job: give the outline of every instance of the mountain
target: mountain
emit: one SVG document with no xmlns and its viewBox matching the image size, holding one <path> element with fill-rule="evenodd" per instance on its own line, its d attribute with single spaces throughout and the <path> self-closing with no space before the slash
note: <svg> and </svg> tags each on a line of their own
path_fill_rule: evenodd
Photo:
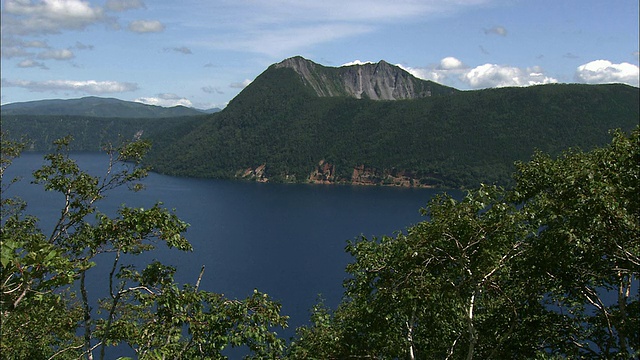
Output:
<svg viewBox="0 0 640 360">
<path fill-rule="evenodd" d="M 458 90 L 429 81 L 418 79 L 406 71 L 383 60 L 377 63 L 369 63 L 357 65 L 338 67 L 325 67 L 298 56 L 287 59 L 273 66 L 273 68 L 291 68 L 299 75 L 303 84 L 313 89 L 318 97 L 327 97 L 346 96 L 360 99 L 385 100 L 413 99 L 428 97 L 433 95 L 450 94 Z"/>
<path fill-rule="evenodd" d="M 111 118 L 163 118 L 202 115 L 203 112 L 183 106 L 165 107 L 144 104 L 136 102 L 125 101 L 113 98 L 89 97 L 65 100 L 57 99 L 23 102 L 7 104 L 0 107 L 0 114 L 5 115 L 60 115 L 83 116 Z"/>
<path fill-rule="evenodd" d="M 623 85 L 552 84 L 527 87 L 461 91 L 429 81 L 417 79 L 402 69 L 384 62 L 338 67 L 326 67 L 300 57 L 294 57 L 270 66 L 239 94 L 221 112 L 198 116 L 151 118 L 92 117 L 75 115 L 6 115 L 3 107 L 1 128 L 16 136 L 26 133 L 32 150 L 50 150 L 53 139 L 70 134 L 74 135 L 73 150 L 98 150 L 101 144 L 140 136 L 152 140 L 154 145 L 146 161 L 155 171 L 172 175 L 260 181 L 465 188 L 478 186 L 479 182 L 505 184 L 514 170 L 514 161 L 527 161 L 538 149 L 553 156 L 573 146 L 585 150 L 610 143 L 610 129 L 631 130 L 637 126 L 640 115 L 639 88 Z"/>
<path fill-rule="evenodd" d="M 270 66 L 236 97 L 220 113 L 174 132 L 182 135 L 158 137 L 148 160 L 156 171 L 181 176 L 209 177 L 263 181 L 397 185 L 406 186 L 474 187 L 481 183 L 504 183 L 514 170 L 514 161 L 527 160 L 536 149 L 554 155 L 571 147 L 579 147 L 586 150 L 610 142 L 609 130 L 617 127 L 627 132 L 639 124 L 639 88 L 619 84 L 605 85 L 556 84 L 529 87 L 460 91 L 431 82 L 417 79 L 401 69 L 384 62 L 336 68 L 322 66 L 297 56 Z"/>
</svg>

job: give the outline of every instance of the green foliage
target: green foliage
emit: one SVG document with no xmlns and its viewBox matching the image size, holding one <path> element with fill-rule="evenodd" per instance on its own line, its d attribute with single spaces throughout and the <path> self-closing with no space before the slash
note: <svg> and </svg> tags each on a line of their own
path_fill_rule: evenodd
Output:
<svg viewBox="0 0 640 360">
<path fill-rule="evenodd" d="M 586 151 L 609 142 L 608 130 L 615 127 L 629 132 L 638 122 L 639 97 L 638 88 L 618 84 L 600 85 L 560 84 L 527 87 L 460 91 L 423 81 L 416 88 L 430 87 L 434 96 L 411 100 L 379 101 L 346 97 L 318 97 L 311 85 L 303 83 L 294 69 L 271 67 L 259 76 L 221 112 L 212 115 L 164 118 L 111 118 L 71 115 L 2 115 L 2 128 L 14 134 L 26 134 L 30 143 L 27 150 L 52 151 L 51 141 L 71 134 L 75 137 L 71 150 L 98 151 L 103 144 L 115 143 L 138 136 L 153 141 L 154 146 L 145 160 L 158 172 L 182 176 L 238 179 L 246 170 L 265 165 L 265 176 L 273 182 L 306 182 L 321 159 L 335 166 L 335 182 L 350 182 L 355 167 L 363 166 L 372 171 L 374 183 L 383 184 L 385 173 L 407 172 L 422 185 L 449 188 L 475 188 L 481 183 L 513 186 L 514 161 L 527 161 L 536 149 L 555 157 L 568 148 L 577 147 Z M 327 92 L 340 94 L 338 69 L 316 65 L 313 76 L 319 86 L 327 86 Z"/>
<path fill-rule="evenodd" d="M 52 152 L 56 150 L 55 141 L 68 136 L 72 136 L 74 141 L 68 144 L 68 149 L 72 151 L 103 151 L 103 147 L 139 138 L 147 139 L 154 138 L 155 146 L 161 146 L 173 136 L 178 136 L 183 132 L 182 128 L 189 129 L 202 121 L 204 116 L 192 116 L 161 118 L 140 118 L 132 117 L 124 118 L 71 115 L 39 115 L 3 114 L 0 121 L 3 130 L 14 135 L 19 134 L 23 136 L 27 151 Z"/>
<path fill-rule="evenodd" d="M 424 212 L 428 219 L 395 236 L 369 240 L 364 237 L 348 244 L 347 250 L 355 259 L 346 269 L 352 276 L 345 284 L 345 298 L 333 314 L 320 305 L 313 312 L 311 326 L 300 328 L 288 354 L 294 359 L 393 358 L 450 358 L 454 359 L 491 358 L 637 358 L 640 354 L 640 298 L 637 292 L 640 264 L 640 168 L 640 127 L 628 135 L 616 131 L 611 145 L 588 152 L 573 150 L 556 159 L 537 153 L 529 163 L 518 163 L 514 189 L 508 191 L 494 186 L 483 186 L 459 200 L 443 195 L 434 198 Z"/>
<path fill-rule="evenodd" d="M 280 315 L 280 305 L 258 291 L 245 300 L 226 299 L 221 295 L 198 289 L 203 272 L 195 285 L 178 285 L 173 279 L 174 269 L 154 261 L 139 271 L 134 256 L 154 249 L 159 243 L 183 251 L 191 251 L 191 244 L 182 236 L 188 225 L 160 204 L 145 209 L 122 205 L 115 216 L 109 216 L 99 210 L 99 204 L 109 191 L 126 185 L 133 191 L 142 189 L 137 182 L 147 175 L 147 169 L 141 166 L 141 160 L 150 147 L 146 141 L 128 142 L 117 148 L 106 147 L 110 161 L 104 176 L 95 176 L 82 170 L 67 152 L 71 137 L 56 140 L 56 151 L 45 156 L 47 163 L 33 173 L 35 183 L 42 184 L 45 190 L 59 193 L 64 200 L 58 220 L 52 230 L 46 233 L 38 227 L 38 219 L 26 214 L 26 205 L 18 199 L 2 198 L 0 319 L 1 323 L 0 357 L 4 359 L 45 358 L 105 358 L 107 347 L 127 343 L 140 358 L 224 358 L 222 351 L 230 346 L 246 346 L 250 351 L 249 358 L 274 358 L 284 349 L 284 342 L 271 329 L 287 326 L 287 317 Z M 108 288 L 108 296 L 94 303 L 87 282 L 87 275 L 101 276 Z M 2 172 L 18 154 L 22 145 L 7 138 L 3 132 L 2 143 Z M 107 274 L 93 274 L 98 261 L 111 266 Z"/>
<path fill-rule="evenodd" d="M 513 162 L 527 160 L 536 149 L 555 156 L 565 149 L 576 146 L 586 150 L 607 144 L 609 128 L 619 128 L 629 132 L 638 122 L 638 88 L 621 85 L 553 85 L 468 91 L 413 100 L 377 101 L 344 97 L 317 97 L 311 88 L 301 83 L 295 70 L 284 68 L 271 68 L 262 74 L 220 113 L 151 153 L 149 161 L 156 171 L 183 176 L 235 178 L 247 169 L 266 164 L 265 175 L 272 181 L 306 181 L 321 159 L 336 166 L 337 181 L 350 182 L 354 168 L 362 165 L 379 173 L 386 171 L 408 171 L 425 185 L 455 188 L 474 188 L 481 182 L 492 184 L 512 184 Z"/>
</svg>

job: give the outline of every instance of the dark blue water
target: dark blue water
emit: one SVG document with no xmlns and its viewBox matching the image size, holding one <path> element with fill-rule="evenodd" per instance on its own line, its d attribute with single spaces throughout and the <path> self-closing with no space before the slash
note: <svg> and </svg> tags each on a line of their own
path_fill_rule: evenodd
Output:
<svg viewBox="0 0 640 360">
<path fill-rule="evenodd" d="M 138 193 L 122 190 L 112 192 L 103 203 L 102 211 L 111 213 L 123 202 L 132 207 L 148 207 L 161 200 L 167 208 L 174 209 L 181 219 L 191 224 L 186 236 L 193 245 L 194 252 L 186 253 L 161 247 L 149 254 L 131 261 L 142 264 L 154 258 L 178 268 L 176 277 L 179 282 L 195 283 L 202 265 L 207 267 L 199 289 L 226 294 L 229 298 L 243 298 L 250 295 L 254 288 L 267 293 L 282 304 L 282 313 L 290 316 L 290 328 L 283 333 L 288 337 L 293 335 L 293 329 L 308 322 L 309 310 L 321 295 L 329 307 L 335 307 L 342 297 L 342 282 L 346 279 L 345 267 L 351 260 L 344 250 L 348 241 L 363 235 L 369 238 L 376 236 L 391 235 L 422 220 L 419 211 L 437 191 L 428 189 L 315 185 L 265 184 L 170 177 L 152 173 L 143 181 L 147 189 Z M 29 185 L 29 173 L 42 163 L 42 154 L 25 154 L 12 165 L 5 177 L 21 173 L 25 178 L 10 189 L 29 203 L 28 211 L 42 219 L 41 226 L 48 232 L 63 203 L 62 195 L 53 193 L 45 193 L 41 186 Z M 103 154 L 73 154 L 82 168 L 94 174 L 103 173 L 108 160 Z M 106 287 L 108 271 L 99 274 L 106 266 L 92 269 L 96 288 Z"/>
</svg>

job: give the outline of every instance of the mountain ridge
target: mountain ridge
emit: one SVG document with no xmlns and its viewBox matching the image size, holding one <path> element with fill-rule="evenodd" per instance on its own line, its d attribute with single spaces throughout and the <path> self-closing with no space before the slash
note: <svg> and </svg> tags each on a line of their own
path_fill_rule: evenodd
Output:
<svg viewBox="0 0 640 360">
<path fill-rule="evenodd" d="M 359 99 L 384 100 L 395 100 L 414 99 L 452 93 L 459 90 L 427 80 L 418 79 L 407 71 L 399 67 L 382 60 L 377 63 L 367 63 L 336 67 L 329 67 L 321 65 L 300 56 L 295 56 L 270 66 L 274 68 L 289 68 L 294 70 L 300 77 L 304 84 L 312 88 L 317 96 L 324 97 L 349 96 Z"/>
<path fill-rule="evenodd" d="M 514 162 L 528 160 L 536 149 L 554 156 L 569 148 L 589 149 L 610 143 L 610 129 L 629 131 L 639 124 L 639 88 L 623 85 L 548 84 L 536 86 L 460 91 L 420 79 L 413 86 L 431 86 L 432 96 L 396 97 L 392 92 L 415 80 L 386 62 L 336 68 L 319 65 L 303 58 L 291 58 L 270 66 L 245 88 L 220 113 L 180 119 L 130 119 L 126 123 L 121 119 L 49 116 L 31 119 L 27 116 L 2 116 L 2 127 L 16 135 L 27 133 L 36 145 L 30 150 L 49 143 L 60 133 L 72 133 L 94 152 L 101 142 L 132 138 L 143 129 L 143 137 L 152 140 L 154 145 L 146 160 L 156 172 L 179 176 L 282 182 L 460 188 L 477 186 L 480 182 L 502 184 L 515 171 Z M 379 83 L 377 95 L 392 94 L 388 99 L 380 96 L 374 100 L 353 90 L 358 82 L 372 90 Z M 106 132 L 115 136 L 97 139 Z"/>
<path fill-rule="evenodd" d="M 367 67 L 372 72 L 387 65 L 380 63 L 336 68 L 319 65 L 300 57 L 294 57 L 270 66 L 230 102 L 224 111 L 156 147 L 149 160 L 156 171 L 172 175 L 262 181 L 426 187 L 475 187 L 479 183 L 500 183 L 511 176 L 516 161 L 526 161 L 537 150 L 556 155 L 569 148 L 578 147 L 587 150 L 610 142 L 609 130 L 617 128 L 627 132 L 638 124 L 638 88 L 622 85 L 549 84 L 536 86 L 460 91 L 443 86 L 430 96 L 393 100 L 374 100 L 345 89 L 342 74 Z"/>
<path fill-rule="evenodd" d="M 82 116 L 113 118 L 163 118 L 189 116 L 199 116 L 207 113 L 206 111 L 202 111 L 180 105 L 172 107 L 165 107 L 105 97 L 88 96 L 86 97 L 71 99 L 49 99 L 5 104 L 0 107 L 0 113 L 3 115 L 27 115 L 40 116 L 59 115 Z"/>
</svg>

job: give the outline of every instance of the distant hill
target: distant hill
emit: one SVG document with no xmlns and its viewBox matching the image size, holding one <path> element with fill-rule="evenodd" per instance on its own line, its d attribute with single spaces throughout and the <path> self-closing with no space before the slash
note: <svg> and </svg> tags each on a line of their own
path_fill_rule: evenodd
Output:
<svg viewBox="0 0 640 360">
<path fill-rule="evenodd" d="M 144 104 L 136 102 L 125 101 L 113 98 L 89 97 L 65 100 L 57 99 L 22 102 L 7 104 L 0 107 L 0 115 L 41 115 L 45 116 L 54 115 L 84 116 L 93 117 L 116 118 L 163 118 L 201 115 L 205 112 L 183 106 L 165 107 Z"/>
<path fill-rule="evenodd" d="M 590 148 L 609 143 L 609 129 L 618 128 L 627 131 L 637 126 L 639 115 L 638 88 L 622 85 L 593 85 L 559 84 L 528 87 L 461 91 L 414 78 L 402 69 L 383 63 L 334 68 L 321 66 L 303 58 L 296 57 L 271 66 L 231 101 L 227 107 L 215 117 L 203 121 L 182 136 L 175 136 L 155 148 L 149 159 L 156 171 L 184 176 L 249 179 L 259 181 L 277 181 L 420 186 L 475 187 L 479 182 L 502 183 L 511 176 L 514 161 L 527 160 L 536 149 L 555 155 L 570 147 Z M 394 83 L 405 90 L 393 88 Z"/>
</svg>

